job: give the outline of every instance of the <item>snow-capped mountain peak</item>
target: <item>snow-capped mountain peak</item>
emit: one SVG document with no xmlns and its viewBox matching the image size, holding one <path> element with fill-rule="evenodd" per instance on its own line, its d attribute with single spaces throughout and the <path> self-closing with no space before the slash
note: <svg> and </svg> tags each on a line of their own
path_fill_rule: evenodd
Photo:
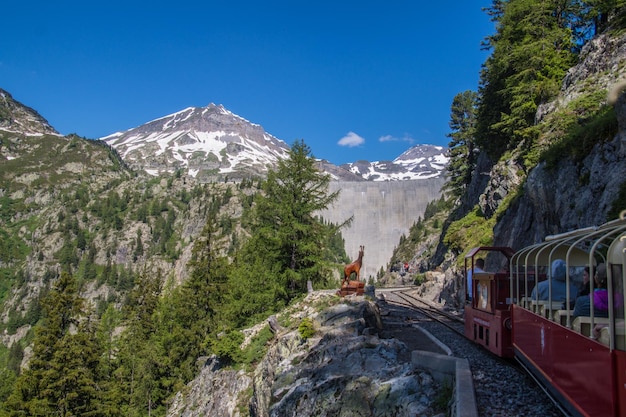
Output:
<svg viewBox="0 0 626 417">
<path fill-rule="evenodd" d="M 264 174 L 268 165 L 273 165 L 281 158 L 286 157 L 289 148 L 287 144 L 264 131 L 260 125 L 251 123 L 227 110 L 222 106 L 211 103 L 205 108 L 190 107 L 166 116 L 155 119 L 141 126 L 100 138 L 116 149 L 127 163 L 134 168 L 142 169 L 153 175 L 157 175 L 162 172 L 173 172 L 180 169 L 186 170 L 190 176 L 212 177 L 221 175 L 244 176 Z"/>
<path fill-rule="evenodd" d="M 448 162 L 447 150 L 441 146 L 427 145 L 416 145 L 409 149 L 392 161 L 376 161 L 372 162 L 364 161 L 359 161 L 352 163 L 342 165 L 342 167 L 370 181 L 381 181 L 414 180 L 425 179 L 437 177 L 441 177 Z"/>
</svg>

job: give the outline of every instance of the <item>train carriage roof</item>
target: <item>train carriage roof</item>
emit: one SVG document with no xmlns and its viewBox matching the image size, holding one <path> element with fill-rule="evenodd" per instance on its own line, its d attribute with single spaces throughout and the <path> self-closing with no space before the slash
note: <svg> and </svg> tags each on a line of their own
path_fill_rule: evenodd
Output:
<svg viewBox="0 0 626 417">
<path fill-rule="evenodd" d="M 514 259 L 519 263 L 526 263 L 529 265 L 549 265 L 552 260 L 559 259 L 567 260 L 569 266 L 584 266 L 589 264 L 589 253 L 582 249 L 563 242 L 556 241 L 552 242 L 540 244 L 525 248 L 515 254 Z"/>
<path fill-rule="evenodd" d="M 584 266 L 596 263 L 595 257 L 590 257 L 590 250 L 595 247 L 607 247 L 615 240 L 625 240 L 624 233 L 619 239 L 615 238 L 626 230 L 626 225 L 623 218 L 605 224 L 601 226 L 584 228 L 556 235 L 547 236 L 544 242 L 526 247 L 515 253 L 512 259 L 513 263 L 542 266 L 547 266 L 552 261 L 556 259 L 566 260 L 569 266 Z"/>
</svg>

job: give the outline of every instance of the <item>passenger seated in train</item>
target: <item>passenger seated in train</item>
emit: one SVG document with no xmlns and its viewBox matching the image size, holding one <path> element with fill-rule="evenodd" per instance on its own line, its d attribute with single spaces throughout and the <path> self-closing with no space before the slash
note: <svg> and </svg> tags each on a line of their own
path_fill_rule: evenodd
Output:
<svg viewBox="0 0 626 417">
<path fill-rule="evenodd" d="M 549 279 L 539 282 L 533 289 L 531 295 L 531 300 L 549 300 L 550 292 L 550 286 L 551 288 L 551 301 L 565 302 L 567 294 L 566 271 L 566 265 L 565 261 L 561 259 L 557 259 L 552 262 L 551 267 L 551 274 Z M 576 299 L 578 292 L 578 288 L 574 285 L 570 283 L 570 299 Z"/>
<path fill-rule="evenodd" d="M 467 273 L 467 278 L 468 292 L 469 300 L 472 300 L 473 293 L 472 278 L 473 273 L 478 273 L 485 272 L 484 270 L 485 266 L 485 262 L 483 258 L 477 258 L 474 263 L 474 265 L 473 272 L 471 268 L 470 268 Z"/>
<path fill-rule="evenodd" d="M 585 266 L 582 275 L 583 276 L 583 280 L 579 287 L 579 291 L 578 296 L 582 296 L 589 295 L 591 291 L 590 270 L 589 266 Z"/>
<path fill-rule="evenodd" d="M 593 293 L 594 316 L 599 317 L 608 317 L 609 303 L 609 296 L 607 288 L 607 272 L 605 263 L 601 263 L 596 268 L 594 276 L 594 283 L 595 285 Z M 574 318 L 580 316 L 590 316 L 591 294 L 579 296 L 576 300 L 574 310 L 572 314 Z M 614 295 L 614 308 L 618 308 L 622 306 L 623 297 L 617 292 Z"/>
</svg>

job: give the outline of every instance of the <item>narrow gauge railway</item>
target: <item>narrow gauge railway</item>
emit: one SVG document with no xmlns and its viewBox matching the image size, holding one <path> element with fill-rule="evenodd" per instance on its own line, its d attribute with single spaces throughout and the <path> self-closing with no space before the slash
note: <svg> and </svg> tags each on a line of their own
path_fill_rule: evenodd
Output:
<svg viewBox="0 0 626 417">
<path fill-rule="evenodd" d="M 509 417 L 528 416 L 561 417 L 563 414 L 535 382 L 511 362 L 505 361 L 465 337 L 463 333 L 463 318 L 435 307 L 430 303 L 412 295 L 413 289 L 406 288 L 402 289 L 377 289 L 377 293 L 383 296 L 388 304 L 402 307 L 412 312 L 409 318 L 412 322 L 430 333 L 450 349 L 454 357 L 467 359 L 470 365 L 474 381 L 475 396 L 479 415 L 483 417 Z"/>
<path fill-rule="evenodd" d="M 445 326 L 464 337 L 464 320 L 462 316 L 445 311 L 418 297 L 411 295 L 413 288 L 409 287 L 400 289 L 392 290 L 388 292 L 387 302 L 391 302 L 417 311 L 426 316 L 428 320 L 433 320 Z"/>
</svg>

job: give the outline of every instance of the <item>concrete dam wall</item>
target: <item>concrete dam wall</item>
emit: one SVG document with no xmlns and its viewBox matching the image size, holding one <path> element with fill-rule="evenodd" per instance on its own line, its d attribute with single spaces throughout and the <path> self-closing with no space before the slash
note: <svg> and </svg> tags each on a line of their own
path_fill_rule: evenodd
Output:
<svg viewBox="0 0 626 417">
<path fill-rule="evenodd" d="M 342 230 L 346 251 L 351 260 L 357 259 L 360 244 L 365 246 L 361 278 L 375 277 L 380 268 L 386 268 L 394 249 L 398 245 L 401 235 L 408 236 L 409 229 L 424 213 L 427 204 L 441 196 L 441 188 L 444 183 L 444 178 L 434 178 L 430 179 L 387 182 L 350 182 L 332 181 L 329 187 L 330 193 L 340 189 L 339 197 L 332 207 L 320 213 L 325 220 L 339 224 L 354 215 L 352 224 Z"/>
</svg>

